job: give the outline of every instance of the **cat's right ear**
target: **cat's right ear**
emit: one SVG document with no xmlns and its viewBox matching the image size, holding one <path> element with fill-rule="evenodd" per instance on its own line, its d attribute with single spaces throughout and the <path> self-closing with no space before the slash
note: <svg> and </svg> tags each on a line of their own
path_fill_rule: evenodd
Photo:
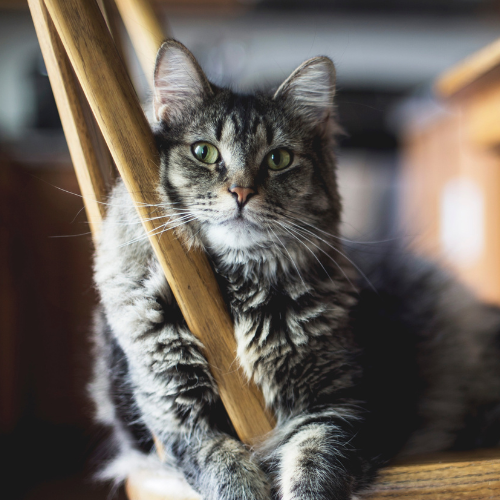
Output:
<svg viewBox="0 0 500 500">
<path fill-rule="evenodd" d="M 168 40 L 162 44 L 157 56 L 154 73 L 154 113 L 157 121 L 169 121 L 181 117 L 188 108 L 194 107 L 213 94 L 212 88 L 201 68 L 192 54 L 183 44 L 174 40 Z"/>
</svg>

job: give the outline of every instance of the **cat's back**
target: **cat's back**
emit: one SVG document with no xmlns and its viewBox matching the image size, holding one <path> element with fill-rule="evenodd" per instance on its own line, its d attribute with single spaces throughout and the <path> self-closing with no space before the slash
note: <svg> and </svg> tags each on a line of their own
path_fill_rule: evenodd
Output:
<svg viewBox="0 0 500 500">
<path fill-rule="evenodd" d="M 391 427 L 402 427 L 401 420 L 405 419 L 406 431 L 420 430 L 425 436 L 419 436 L 408 445 L 413 451 L 424 452 L 446 448 L 453 445 L 463 447 L 484 444 L 476 431 L 464 430 L 473 415 L 478 415 L 478 408 L 499 408 L 500 396 L 500 308 L 477 300 L 473 293 L 443 268 L 404 249 L 401 245 L 385 244 L 381 245 L 356 245 L 348 249 L 350 256 L 366 277 L 359 279 L 360 289 L 357 304 L 353 311 L 353 322 L 356 339 L 363 353 L 364 381 L 367 397 Z"/>
</svg>

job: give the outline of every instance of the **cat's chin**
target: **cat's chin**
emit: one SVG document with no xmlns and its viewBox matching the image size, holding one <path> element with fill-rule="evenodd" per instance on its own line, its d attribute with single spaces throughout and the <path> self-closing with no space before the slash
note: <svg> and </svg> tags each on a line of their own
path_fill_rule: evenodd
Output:
<svg viewBox="0 0 500 500">
<path fill-rule="evenodd" d="M 205 242 L 208 246 L 218 250 L 230 249 L 233 250 L 242 250 L 249 249 L 261 246 L 270 240 L 266 232 L 262 231 L 259 227 L 252 223 L 243 219 L 233 219 L 222 223 L 218 223 L 214 224 L 210 223 L 205 226 L 203 230 Z"/>
</svg>

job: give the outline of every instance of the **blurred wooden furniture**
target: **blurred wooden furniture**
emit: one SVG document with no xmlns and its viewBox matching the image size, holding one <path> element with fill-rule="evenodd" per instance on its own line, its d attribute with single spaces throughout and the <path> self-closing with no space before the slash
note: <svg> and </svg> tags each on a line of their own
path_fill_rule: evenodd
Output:
<svg viewBox="0 0 500 500">
<path fill-rule="evenodd" d="M 437 82 L 435 88 L 439 101 L 426 116 L 416 116 L 410 120 L 405 132 L 403 149 L 405 190 L 403 198 L 405 223 L 413 237 L 415 248 L 445 262 L 484 299 L 496 303 L 500 303 L 500 152 L 500 39 L 444 74 Z"/>
<path fill-rule="evenodd" d="M 151 217 L 151 206 L 156 204 L 155 185 L 158 174 L 157 155 L 149 128 L 118 53 L 95 0 L 28 0 L 61 117 L 94 236 L 98 238 L 107 186 L 103 171 L 109 172 L 114 161 L 128 188 L 147 230 L 152 232 L 151 242 L 191 330 L 203 340 L 210 363 L 218 368 L 214 373 L 224 403 L 242 441 L 251 444 L 271 430 L 274 424 L 273 417 L 266 412 L 260 392 L 232 365 L 236 350 L 229 316 L 205 256 L 198 252 L 187 253 L 167 231 L 156 235 L 157 227 Z M 491 498 L 492 492 L 500 489 L 500 454 L 475 460 L 463 455 L 429 459 L 426 463 L 399 465 L 385 469 L 369 498 L 373 500 L 397 496 L 404 499 L 431 498 Z M 161 30 L 145 0 L 118 0 L 118 6 L 123 16 L 128 18 L 127 27 L 143 55 L 143 67 L 150 75 L 154 58 L 150 52 L 159 45 Z M 192 500 L 201 498 L 178 476 L 144 471 L 128 480 L 127 490 L 131 500 Z M 134 17 L 143 19 L 134 26 Z"/>
</svg>

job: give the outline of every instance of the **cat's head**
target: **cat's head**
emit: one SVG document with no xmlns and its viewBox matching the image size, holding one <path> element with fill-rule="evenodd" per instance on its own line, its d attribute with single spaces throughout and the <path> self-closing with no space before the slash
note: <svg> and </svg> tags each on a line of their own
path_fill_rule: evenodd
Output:
<svg viewBox="0 0 500 500">
<path fill-rule="evenodd" d="M 316 57 L 305 62 L 290 75 L 273 95 L 239 95 L 210 83 L 193 56 L 181 43 L 172 40 L 164 43 L 159 51 L 154 76 L 154 111 L 158 123 L 155 132 L 161 157 L 161 188 L 175 225 L 190 221 L 184 225 L 208 247 L 220 252 L 278 245 L 298 245 L 297 241 L 311 236 L 306 231 L 326 230 L 336 234 L 340 213 L 340 203 L 336 184 L 333 136 L 336 129 L 334 116 L 335 72 L 333 63 L 327 57 Z"/>
</svg>

